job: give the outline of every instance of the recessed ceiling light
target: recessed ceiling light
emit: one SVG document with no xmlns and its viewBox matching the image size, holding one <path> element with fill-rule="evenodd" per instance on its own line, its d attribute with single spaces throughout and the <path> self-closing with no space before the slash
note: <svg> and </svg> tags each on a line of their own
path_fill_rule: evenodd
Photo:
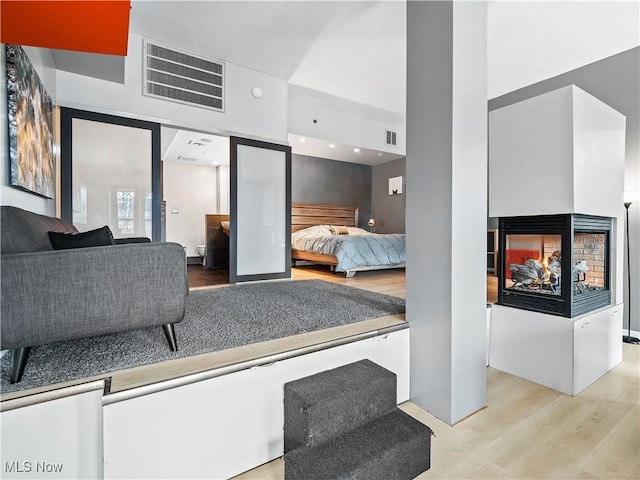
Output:
<svg viewBox="0 0 640 480">
<path fill-rule="evenodd" d="M 306 140 L 305 138 L 300 138 L 299 141 L 303 143 L 307 141 Z"/>
<path fill-rule="evenodd" d="M 358 148 L 354 148 L 353 151 L 357 153 L 361 152 L 360 151 L 360 149 Z"/>
<path fill-rule="evenodd" d="M 329 148 L 335 148 L 335 144 L 329 144 Z"/>
</svg>

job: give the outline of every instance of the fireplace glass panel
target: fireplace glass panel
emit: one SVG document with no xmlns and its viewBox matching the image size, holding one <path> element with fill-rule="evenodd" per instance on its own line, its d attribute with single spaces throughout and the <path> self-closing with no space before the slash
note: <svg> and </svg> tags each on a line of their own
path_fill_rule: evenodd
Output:
<svg viewBox="0 0 640 480">
<path fill-rule="evenodd" d="M 562 293 L 561 288 L 561 255 L 562 235 L 546 234 L 535 235 L 523 234 L 506 235 L 505 270 L 505 290 L 527 292 L 561 297 Z"/>
<path fill-rule="evenodd" d="M 606 233 L 582 232 L 575 232 L 574 237 L 574 262 L 572 274 L 573 290 L 574 297 L 595 291 L 600 290 L 608 289 L 608 280 L 605 274 L 606 268 Z"/>
</svg>

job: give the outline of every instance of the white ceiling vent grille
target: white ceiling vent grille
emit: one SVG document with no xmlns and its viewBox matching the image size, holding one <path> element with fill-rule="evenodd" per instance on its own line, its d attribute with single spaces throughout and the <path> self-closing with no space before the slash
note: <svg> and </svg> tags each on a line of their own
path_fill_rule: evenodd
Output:
<svg viewBox="0 0 640 480">
<path fill-rule="evenodd" d="M 397 132 L 386 129 L 385 131 L 386 135 L 386 145 L 389 146 L 396 146 L 397 144 Z"/>
<path fill-rule="evenodd" d="M 144 40 L 144 49 L 143 94 L 149 96 L 211 109 L 224 112 L 224 63 L 213 59 L 207 59 Z"/>
</svg>

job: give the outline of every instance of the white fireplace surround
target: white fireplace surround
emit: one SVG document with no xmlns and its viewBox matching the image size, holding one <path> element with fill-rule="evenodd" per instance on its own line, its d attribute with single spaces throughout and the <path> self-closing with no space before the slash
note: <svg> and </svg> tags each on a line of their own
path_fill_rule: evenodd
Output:
<svg viewBox="0 0 640 480">
<path fill-rule="evenodd" d="M 626 117 L 574 84 L 489 112 L 489 217 L 502 217 L 563 214 L 595 215 L 614 218 L 611 236 L 611 306 L 570 319 L 498 305 L 491 309 L 490 346 L 489 364 L 496 368 L 575 396 L 622 360 L 624 210 L 624 174 Z"/>
</svg>

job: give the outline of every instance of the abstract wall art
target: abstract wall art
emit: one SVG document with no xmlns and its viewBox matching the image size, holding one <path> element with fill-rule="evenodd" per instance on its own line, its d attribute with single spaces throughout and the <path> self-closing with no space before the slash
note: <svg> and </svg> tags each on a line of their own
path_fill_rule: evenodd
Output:
<svg viewBox="0 0 640 480">
<path fill-rule="evenodd" d="M 10 176 L 10 185 L 46 198 L 53 198 L 55 190 L 55 176 L 53 146 L 53 108 L 52 101 L 22 47 L 17 45 L 6 45 L 6 66 L 8 109 Z"/>
</svg>

